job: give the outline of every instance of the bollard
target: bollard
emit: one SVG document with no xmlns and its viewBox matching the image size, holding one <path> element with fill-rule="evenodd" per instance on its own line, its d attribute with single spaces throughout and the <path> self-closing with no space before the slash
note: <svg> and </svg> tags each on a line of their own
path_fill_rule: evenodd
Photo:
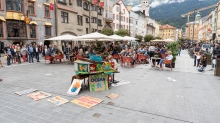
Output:
<svg viewBox="0 0 220 123">
<path fill-rule="evenodd" d="M 214 75 L 216 76 L 220 76 L 220 59 L 216 59 L 216 67 L 214 71 Z"/>
<path fill-rule="evenodd" d="M 204 54 L 207 59 L 207 65 L 211 65 L 212 63 L 212 59 L 211 58 L 212 54 L 208 53 L 206 53 Z"/>
</svg>

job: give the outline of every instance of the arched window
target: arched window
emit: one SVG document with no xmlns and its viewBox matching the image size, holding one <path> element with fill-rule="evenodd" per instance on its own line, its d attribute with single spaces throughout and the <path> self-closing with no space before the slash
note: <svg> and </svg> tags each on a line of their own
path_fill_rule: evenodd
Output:
<svg viewBox="0 0 220 123">
<path fill-rule="evenodd" d="M 88 7 L 88 6 L 87 2 L 84 2 L 83 5 L 84 10 L 89 10 Z"/>
</svg>

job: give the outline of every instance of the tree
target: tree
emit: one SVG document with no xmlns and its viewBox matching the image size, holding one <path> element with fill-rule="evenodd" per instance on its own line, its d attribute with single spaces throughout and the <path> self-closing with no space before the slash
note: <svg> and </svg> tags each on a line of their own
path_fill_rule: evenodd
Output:
<svg viewBox="0 0 220 123">
<path fill-rule="evenodd" d="M 153 36 L 149 34 L 144 36 L 144 41 L 147 42 L 151 42 L 149 41 L 154 40 L 154 36 Z"/>
<path fill-rule="evenodd" d="M 136 41 L 141 42 L 143 38 L 143 36 L 142 35 L 136 35 L 135 38 L 139 39 Z"/>
<path fill-rule="evenodd" d="M 159 36 L 157 36 L 153 39 L 163 39 Z"/>
<path fill-rule="evenodd" d="M 129 36 L 130 35 L 128 30 L 122 29 L 117 30 L 119 31 L 115 31 L 115 34 L 121 36 Z"/>
<path fill-rule="evenodd" d="M 103 28 L 101 32 L 101 33 L 109 36 L 114 34 L 114 33 L 113 29 L 109 28 Z"/>
</svg>

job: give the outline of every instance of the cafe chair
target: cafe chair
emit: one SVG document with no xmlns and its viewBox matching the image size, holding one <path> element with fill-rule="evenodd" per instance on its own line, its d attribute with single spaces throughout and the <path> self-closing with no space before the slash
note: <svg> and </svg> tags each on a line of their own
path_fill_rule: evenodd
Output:
<svg viewBox="0 0 220 123">
<path fill-rule="evenodd" d="M 171 72 L 172 70 L 172 60 L 165 60 L 163 61 L 162 70 L 163 68 L 166 64 L 168 64 L 170 65 Z"/>
</svg>

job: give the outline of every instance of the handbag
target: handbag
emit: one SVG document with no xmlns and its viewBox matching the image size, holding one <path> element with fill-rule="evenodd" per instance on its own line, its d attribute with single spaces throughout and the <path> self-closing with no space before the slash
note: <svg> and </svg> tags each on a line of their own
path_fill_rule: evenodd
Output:
<svg viewBox="0 0 220 123">
<path fill-rule="evenodd" d="M 4 58 L 4 60 L 7 60 L 7 55 L 5 55 Z"/>
<path fill-rule="evenodd" d="M 170 60 L 164 60 L 163 63 L 166 64 L 170 64 Z"/>
</svg>

